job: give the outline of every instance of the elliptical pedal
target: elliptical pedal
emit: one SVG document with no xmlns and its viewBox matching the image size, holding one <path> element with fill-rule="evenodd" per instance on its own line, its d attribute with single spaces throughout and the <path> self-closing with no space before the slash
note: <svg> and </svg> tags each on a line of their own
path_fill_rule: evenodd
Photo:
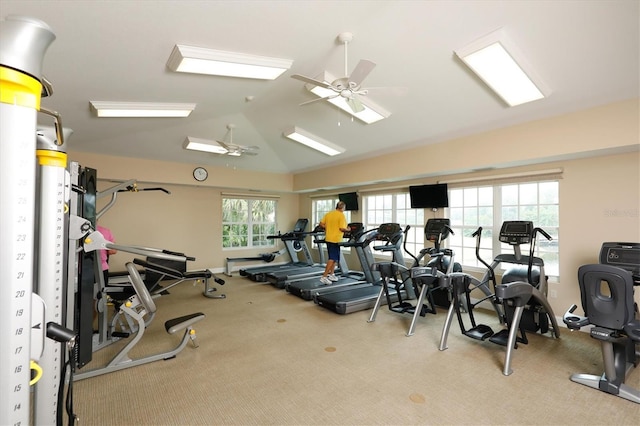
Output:
<svg viewBox="0 0 640 426">
<path fill-rule="evenodd" d="M 489 340 L 491 342 L 506 347 L 508 344 L 509 333 L 509 329 L 503 329 L 491 336 Z M 517 349 L 517 344 L 520 343 L 524 344 L 528 344 L 528 340 L 525 335 L 524 337 L 518 336 L 516 338 L 516 342 L 514 348 Z"/>
<path fill-rule="evenodd" d="M 470 329 L 463 332 L 465 333 L 463 334 L 474 339 L 483 341 L 490 337 L 494 335 L 493 330 L 488 325 L 480 324 Z"/>
<path fill-rule="evenodd" d="M 489 341 L 496 344 L 506 347 L 508 343 L 509 331 L 508 329 L 502 329 L 489 338 Z M 520 340 L 519 338 L 516 340 Z M 516 343 L 516 347 L 517 349 L 517 345 Z"/>
<path fill-rule="evenodd" d="M 412 304 L 408 302 L 401 302 L 401 303 L 394 305 L 390 306 L 390 308 L 388 308 L 394 312 L 400 313 L 404 313 L 408 312 L 414 308 Z"/>
</svg>

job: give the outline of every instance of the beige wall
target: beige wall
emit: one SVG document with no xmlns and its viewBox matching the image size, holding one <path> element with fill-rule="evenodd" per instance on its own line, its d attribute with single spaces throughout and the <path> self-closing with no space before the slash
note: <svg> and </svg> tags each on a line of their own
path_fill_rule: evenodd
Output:
<svg viewBox="0 0 640 426">
<path fill-rule="evenodd" d="M 635 99 L 578 112 L 433 144 L 429 144 L 408 150 L 391 152 L 375 160 L 370 159 L 297 174 L 294 177 L 294 191 L 314 190 L 320 186 L 331 187 L 386 181 L 394 181 L 417 177 L 435 177 L 490 168 L 502 168 L 530 164 L 538 164 L 566 158 L 577 158 L 639 149 L 639 99 Z"/>
<path fill-rule="evenodd" d="M 298 218 L 298 195 L 290 192 L 291 176 L 247 171 L 241 172 L 232 169 L 208 167 L 210 177 L 203 183 L 196 184 L 192 176 L 193 165 L 154 161 L 74 152 L 69 152 L 69 161 L 78 162 L 81 166 L 97 169 L 99 191 L 105 191 L 123 181 L 136 179 L 140 188 L 163 187 L 172 194 L 157 191 L 122 192 L 117 194 L 117 201 L 100 219 L 98 223 L 111 229 L 118 244 L 159 248 L 184 253 L 197 259 L 189 265 L 190 269 L 207 268 L 224 268 L 226 257 L 238 257 L 253 256 L 273 249 L 233 250 L 223 251 L 221 246 L 222 218 L 221 200 L 223 193 L 278 196 L 277 227 L 283 232 L 290 230 Z M 135 256 L 121 251 L 110 259 L 111 270 L 124 270 L 124 264 Z M 102 209 L 111 199 L 108 195 L 98 200 L 98 208 Z M 256 188 L 258 191 L 248 191 L 240 188 Z"/>
<path fill-rule="evenodd" d="M 416 183 L 433 183 L 446 174 L 448 179 L 488 177 L 492 175 L 559 168 L 563 170 L 560 185 L 560 282 L 549 284 L 558 297 L 550 300 L 557 316 L 561 316 L 569 305 L 580 301 L 576 276 L 578 266 L 596 261 L 603 241 L 640 241 L 640 140 L 638 100 L 634 100 L 451 141 L 443 144 L 429 145 L 385 156 L 384 161 L 390 167 L 371 167 L 371 160 L 291 176 L 224 169 L 210 169 L 210 177 L 205 184 L 194 185 L 191 173 L 195 166 L 70 152 L 70 160 L 98 169 L 98 178 L 123 180 L 135 178 L 142 182 L 157 182 L 171 191 L 171 195 L 158 192 L 120 193 L 117 204 L 99 221 L 112 229 L 119 243 L 156 247 L 184 252 L 198 259 L 191 268 L 223 268 L 225 257 L 251 256 L 267 250 L 247 250 L 221 251 L 221 192 L 249 193 L 241 188 L 255 188 L 279 196 L 278 227 L 282 232 L 288 231 L 299 217 L 311 217 L 311 197 L 322 194 L 314 190 L 319 184 L 343 187 L 337 192 L 364 191 L 378 188 L 401 187 Z M 120 253 L 113 258 L 114 268 L 119 268 L 133 256 Z M 461 170 L 485 168 L 492 165 L 501 169 L 474 173 L 460 173 Z M 115 184 L 101 179 L 98 187 L 102 190 Z M 358 182 L 386 180 L 394 182 L 368 185 Z M 362 220 L 361 212 L 354 212 L 352 220 Z M 426 162 L 426 158 L 442 158 L 437 162 Z M 357 262 L 354 257 L 349 263 L 353 268 Z M 310 191 L 301 195 L 292 191 Z"/>
<path fill-rule="evenodd" d="M 140 182 L 185 185 L 207 188 L 245 189 L 250 188 L 266 193 L 277 192 L 291 192 L 293 178 L 292 174 L 283 174 L 256 172 L 248 170 L 240 170 L 232 168 L 207 166 L 209 173 L 208 180 L 198 184 L 193 177 L 193 170 L 197 165 L 133 158 L 129 158 L 69 151 L 69 161 L 77 162 L 84 166 L 98 169 L 98 178 L 104 180 L 125 181 L 131 179 L 136 179 Z"/>
<path fill-rule="evenodd" d="M 221 243 L 222 227 L 222 212 L 221 203 L 223 188 L 213 188 L 170 185 L 161 185 L 172 193 L 169 195 L 162 192 L 148 191 L 133 193 L 126 192 L 118 195 L 116 204 L 101 217 L 98 223 L 111 229 L 118 244 L 159 248 L 183 253 L 196 258 L 196 262 L 190 262 L 188 267 L 192 270 L 206 268 L 224 268 L 226 257 L 238 257 L 253 256 L 276 249 L 230 250 L 223 251 Z M 279 208 L 277 214 L 278 229 L 285 232 L 291 229 L 298 218 L 297 214 L 298 194 L 282 194 L 278 200 Z M 124 270 L 124 264 L 136 256 L 120 251 L 110 259 L 111 270 Z M 99 191 L 113 186 L 111 182 L 99 181 Z M 99 207 L 105 204 L 101 201 Z"/>
</svg>

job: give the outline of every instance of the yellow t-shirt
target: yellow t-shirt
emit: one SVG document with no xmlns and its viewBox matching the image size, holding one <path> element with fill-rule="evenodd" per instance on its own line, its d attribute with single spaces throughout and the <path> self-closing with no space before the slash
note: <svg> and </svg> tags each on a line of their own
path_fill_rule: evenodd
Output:
<svg viewBox="0 0 640 426">
<path fill-rule="evenodd" d="M 339 230 L 342 229 L 348 228 L 347 227 L 346 219 L 342 211 L 336 209 L 332 211 L 327 213 L 323 218 L 320 223 L 324 225 L 325 231 L 325 241 L 333 243 L 340 243 L 343 239 L 343 231 Z"/>
</svg>

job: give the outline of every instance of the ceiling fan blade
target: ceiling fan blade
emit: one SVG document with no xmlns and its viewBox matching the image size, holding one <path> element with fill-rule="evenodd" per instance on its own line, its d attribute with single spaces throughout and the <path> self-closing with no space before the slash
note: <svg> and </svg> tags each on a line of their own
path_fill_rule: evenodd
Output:
<svg viewBox="0 0 640 426">
<path fill-rule="evenodd" d="M 229 145 L 222 141 L 216 140 L 216 141 L 219 145 L 225 149 L 230 152 L 233 150 Z"/>
<path fill-rule="evenodd" d="M 309 101 L 304 102 L 299 104 L 301 106 L 305 105 L 319 101 L 323 100 L 332 99 L 340 95 L 336 94 L 336 95 L 332 95 L 320 98 L 316 98 Z"/>
<path fill-rule="evenodd" d="M 348 104 L 353 111 L 353 112 L 358 113 L 364 111 L 364 107 L 360 101 L 356 96 L 352 96 L 351 98 L 346 99 L 347 104 Z"/>
<path fill-rule="evenodd" d="M 360 60 L 356 67 L 351 74 L 349 78 L 349 83 L 355 84 L 354 88 L 355 87 L 359 87 L 363 81 L 375 67 L 376 65 L 375 63 L 368 60 Z"/>
<path fill-rule="evenodd" d="M 295 74 L 290 77 L 316 86 L 334 90 L 332 86 L 329 84 L 315 79 L 300 75 L 296 74 Z"/>
</svg>

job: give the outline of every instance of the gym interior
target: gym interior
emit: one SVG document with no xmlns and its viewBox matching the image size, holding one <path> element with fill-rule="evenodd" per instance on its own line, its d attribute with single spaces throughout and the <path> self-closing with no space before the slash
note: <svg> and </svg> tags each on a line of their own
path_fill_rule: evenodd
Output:
<svg viewBox="0 0 640 426">
<path fill-rule="evenodd" d="M 366 151 L 356 157 L 331 159 L 287 172 L 274 172 L 230 155 L 222 159 L 211 154 L 173 162 L 142 150 L 127 155 L 104 140 L 100 148 L 85 149 L 85 138 L 107 125 L 92 120 L 76 123 L 61 109 L 47 114 L 66 93 L 54 90 L 36 116 L 2 96 L 3 279 L 14 284 L 4 292 L 3 337 L 8 343 L 1 359 L 13 368 L 2 373 L 2 424 L 211 424 L 263 425 L 386 424 L 637 424 L 640 413 L 639 331 L 640 274 L 640 99 L 638 80 L 640 11 L 638 1 L 596 2 L 605 12 L 617 7 L 633 17 L 631 51 L 636 73 L 633 89 L 601 102 L 584 89 L 583 107 L 552 114 L 512 115 L 499 126 L 461 128 L 447 136 Z M 371 305 L 342 314 L 290 294 L 291 277 L 280 289 L 264 277 L 254 280 L 240 274 L 246 267 L 284 267 L 296 260 L 282 249 L 299 218 L 309 219 L 307 228 L 296 234 L 296 241 L 309 249 L 313 263 L 322 264 L 325 255 L 313 232 L 321 216 L 321 200 L 334 206 L 341 194 L 357 194 L 358 208 L 349 210 L 349 222 L 377 228 L 389 222 L 398 223 L 409 239 L 408 218 L 395 213 L 416 208 L 389 208 L 393 216 L 375 217 L 374 197 L 408 195 L 410 187 L 447 183 L 450 206 L 420 209 L 421 224 L 412 223 L 412 254 L 435 243 L 423 235 L 428 219 L 450 219 L 451 235 L 441 243 L 465 274 L 480 282 L 488 269 L 475 261 L 473 236 L 466 230 L 483 224 L 452 216 L 455 190 L 553 181 L 557 186 L 557 223 L 549 224 L 552 244 L 538 234 L 538 246 L 551 247 L 554 270 L 547 267 L 542 309 L 539 304 L 531 317 L 550 316 L 545 332 L 530 331 L 527 343 L 494 345 L 483 339 L 470 339 L 459 331 L 453 308 L 470 311 L 449 286 L 448 302 L 430 312 L 396 312 L 384 300 L 373 319 Z M 63 258 L 64 270 L 51 290 L 38 283 L 46 241 L 43 218 L 57 202 L 34 196 L 29 203 L 33 248 L 26 251 L 33 264 L 32 284 L 15 279 L 17 244 L 5 244 L 23 222 L 17 184 L 27 180 L 35 193 L 42 194 L 53 180 L 66 187 L 60 219 L 66 242 L 51 264 Z M 274 201 L 276 208 L 272 226 L 275 233 L 239 247 L 223 247 L 229 222 L 222 203 L 229 199 Z M 592 273 L 619 274 L 596 279 L 612 285 L 606 296 L 596 295 L 594 300 L 625 298 L 608 316 L 626 310 L 623 322 L 614 327 L 597 323 L 589 304 L 583 266 L 610 263 Z M 71 20 L 74 2 L 60 2 L 58 10 L 45 2 L 0 1 L 1 15 L 27 15 L 52 25 L 66 12 Z M 43 160 L 36 134 L 53 115 L 62 129 L 73 129 L 51 160 Z M 0 49 L 3 73 L 25 66 L 27 78 L 44 81 L 31 61 L 43 61 L 42 72 L 57 59 L 40 46 L 35 59 L 13 63 L 6 43 Z M 253 113 L 222 111 L 216 119 L 218 139 L 233 131 L 238 142 Z M 498 320 L 490 304 L 480 304 L 476 313 L 477 320 L 518 332 L 513 313 Z M 148 122 L 122 125 L 119 134 L 152 132 L 174 136 L 174 126 Z M 400 246 L 406 274 L 390 277 L 398 292 L 408 291 L 413 258 Z M 111 246 L 118 251 L 109 257 L 110 276 L 106 284 L 96 271 L 97 252 Z M 25 288 L 46 302 L 27 302 L 30 320 L 22 318 L 18 297 Z M 378 271 L 397 260 L 371 249 L 369 267 Z M 31 154 L 5 148 L 27 133 L 34 136 Z M 362 273 L 364 263 L 353 248 L 342 251 L 349 269 Z M 454 272 L 427 270 L 433 287 L 453 281 Z M 255 158 L 291 155 L 262 145 Z M 100 290 L 121 278 L 126 296 Z M 448 2 L 401 2 L 422 11 Z M 116 242 L 102 241 L 95 224 L 111 229 Z M 177 271 L 153 265 L 159 259 L 185 266 Z M 48 127 L 41 139 L 59 141 L 62 135 Z M 622 250 L 626 259 L 617 264 L 604 255 Z M 147 288 L 150 275 L 165 274 L 159 286 Z M 13 77 L 2 74 L 3 92 L 22 91 L 7 84 Z M 333 123 L 339 116 L 348 125 L 347 115 L 328 105 Z M 83 347 L 86 359 L 73 368 L 68 358 L 83 358 L 74 344 Z M 52 326 L 44 332 L 33 331 L 39 317 Z M 376 2 L 346 2 L 350 12 L 359 3 L 374 11 Z M 503 102 L 484 85 L 482 91 L 494 104 Z M 91 257 L 89 273 L 73 259 Z M 144 2 L 122 2 L 117 9 L 128 3 L 136 14 Z M 325 14 L 340 9 L 339 3 L 327 2 Z M 276 145 L 305 155 L 311 149 Z M 513 297 L 490 297 L 509 307 Z M 262 2 L 286 10 L 290 2 Z M 61 308 L 52 318 L 48 298 Z M 245 89 L 229 82 L 230 89 L 247 96 Z M 528 238 L 522 249 L 525 259 L 533 242 Z M 376 276 L 379 295 L 384 296 L 381 276 Z M 466 77 L 478 85 L 485 84 L 470 72 Z M 497 242 L 501 221 L 492 227 Z M 23 327 L 43 341 L 22 334 Z M 589 2 L 572 2 L 576 11 Z M 418 293 L 405 294 L 415 305 Z M 339 28 L 349 27 L 349 19 L 341 19 Z M 249 11 L 253 2 L 237 2 Z M 506 271 L 496 268 L 498 283 Z M 77 338 L 82 327 L 90 337 Z M 358 56 L 354 37 L 351 55 Z M 461 249 L 453 247 L 457 232 Z M 532 223 L 544 232 L 546 223 Z M 60 36 L 52 45 L 67 43 Z M 200 179 L 197 168 L 207 171 Z"/>
</svg>

